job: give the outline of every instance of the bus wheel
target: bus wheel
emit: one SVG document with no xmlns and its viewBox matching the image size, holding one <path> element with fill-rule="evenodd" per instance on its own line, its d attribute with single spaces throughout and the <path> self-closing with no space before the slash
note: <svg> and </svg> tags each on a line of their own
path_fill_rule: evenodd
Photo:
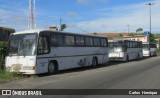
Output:
<svg viewBox="0 0 160 98">
<path fill-rule="evenodd" d="M 140 55 L 138 53 L 137 58 L 138 59 L 140 59 Z"/>
<path fill-rule="evenodd" d="M 55 66 L 53 62 L 50 62 L 48 65 L 48 74 L 52 74 L 55 73 Z"/>
<path fill-rule="evenodd" d="M 155 56 L 157 56 L 157 52 L 155 52 Z"/>
<path fill-rule="evenodd" d="M 96 57 L 95 56 L 92 60 L 92 66 L 94 67 L 98 65 L 98 61 Z"/>
<path fill-rule="evenodd" d="M 130 61 L 129 60 L 129 56 L 127 54 L 126 58 L 126 62 Z"/>
<path fill-rule="evenodd" d="M 149 56 L 150 57 L 153 55 L 150 53 Z"/>
</svg>

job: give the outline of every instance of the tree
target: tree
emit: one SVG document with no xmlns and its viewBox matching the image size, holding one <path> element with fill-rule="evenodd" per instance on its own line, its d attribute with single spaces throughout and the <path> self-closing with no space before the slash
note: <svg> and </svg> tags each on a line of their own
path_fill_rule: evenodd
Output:
<svg viewBox="0 0 160 98">
<path fill-rule="evenodd" d="M 97 35 L 99 33 L 94 32 L 93 35 Z"/>
<path fill-rule="evenodd" d="M 136 31 L 136 33 L 141 32 L 144 30 L 142 28 L 138 28 Z"/>
<path fill-rule="evenodd" d="M 67 25 L 66 24 L 62 24 L 60 28 L 60 31 L 65 31 L 63 30 L 67 28 Z"/>
<path fill-rule="evenodd" d="M 155 43 L 157 43 L 157 41 L 154 34 L 150 34 L 149 36 L 150 38 L 150 42 Z"/>
<path fill-rule="evenodd" d="M 129 37 L 130 36 L 134 37 L 136 35 L 133 33 L 129 33 Z"/>
<path fill-rule="evenodd" d="M 121 37 L 123 37 L 123 34 L 121 33 L 118 35 Z"/>
<path fill-rule="evenodd" d="M 4 70 L 5 66 L 4 65 L 5 61 L 5 57 L 7 53 L 6 47 L 8 43 L 8 42 L 1 41 L 0 44 L 0 71 L 3 70 Z"/>
</svg>

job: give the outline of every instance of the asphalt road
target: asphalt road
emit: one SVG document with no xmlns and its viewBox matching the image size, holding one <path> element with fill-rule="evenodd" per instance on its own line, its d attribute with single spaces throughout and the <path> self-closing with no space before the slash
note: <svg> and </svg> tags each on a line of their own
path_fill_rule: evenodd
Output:
<svg viewBox="0 0 160 98">
<path fill-rule="evenodd" d="M 39 77 L 20 80 L 14 81 L 1 85 L 0 84 L 0 89 L 160 89 L 160 57 L 154 57 L 150 58 L 146 58 L 141 60 L 128 62 L 124 63 L 116 62 L 112 62 L 101 66 L 96 68 L 89 68 L 91 67 L 85 68 L 81 68 L 63 71 L 62 71 L 55 75 L 49 75 L 51 76 L 45 75 L 40 75 Z M 105 95 L 99 95 L 101 96 L 93 95 L 82 95 L 76 96 L 70 95 L 66 96 L 66 95 L 61 96 L 55 95 L 57 96 L 40 96 L 37 98 L 60 98 L 58 97 L 65 98 L 94 98 L 102 98 L 138 98 L 136 97 L 143 98 L 159 98 L 160 96 L 135 96 L 131 95 L 123 96 L 111 95 L 113 96 Z M 9 98 L 16 98 L 20 97 L 25 98 L 29 98 L 26 96 L 4 96 L 2 97 Z M 35 96 L 31 96 L 29 97 L 33 97 Z"/>
</svg>

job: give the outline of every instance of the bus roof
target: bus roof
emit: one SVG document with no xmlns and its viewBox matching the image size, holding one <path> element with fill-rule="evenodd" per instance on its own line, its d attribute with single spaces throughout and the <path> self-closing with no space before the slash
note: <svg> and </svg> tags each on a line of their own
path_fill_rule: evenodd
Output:
<svg viewBox="0 0 160 98">
<path fill-rule="evenodd" d="M 107 37 L 93 35 L 85 34 L 81 34 L 68 32 L 56 31 L 44 29 L 31 29 L 27 30 L 21 31 L 14 33 L 13 34 L 13 35 L 20 34 L 24 34 L 35 33 L 39 33 L 45 31 L 49 31 L 55 33 L 60 33 L 65 34 L 63 33 L 68 34 L 72 34 L 85 36 L 98 37 L 102 38 L 106 38 Z"/>
<path fill-rule="evenodd" d="M 14 33 L 13 35 L 20 34 L 33 33 L 40 33 L 38 32 L 43 31 L 43 29 L 27 29 L 29 30 L 25 30 Z"/>
</svg>

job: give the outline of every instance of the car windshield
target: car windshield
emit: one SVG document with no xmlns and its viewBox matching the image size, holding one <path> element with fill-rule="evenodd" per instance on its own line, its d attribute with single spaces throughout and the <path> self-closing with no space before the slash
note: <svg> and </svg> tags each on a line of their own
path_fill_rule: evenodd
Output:
<svg viewBox="0 0 160 98">
<path fill-rule="evenodd" d="M 149 44 L 143 44 L 143 50 L 149 50 Z"/>
<path fill-rule="evenodd" d="M 122 42 L 110 42 L 109 45 L 109 52 L 123 52 L 124 49 L 123 44 Z"/>
<path fill-rule="evenodd" d="M 30 56 L 35 55 L 36 52 L 37 34 L 19 34 L 15 35 L 12 35 L 10 38 L 8 50 L 8 55 L 13 56 Z"/>
</svg>

